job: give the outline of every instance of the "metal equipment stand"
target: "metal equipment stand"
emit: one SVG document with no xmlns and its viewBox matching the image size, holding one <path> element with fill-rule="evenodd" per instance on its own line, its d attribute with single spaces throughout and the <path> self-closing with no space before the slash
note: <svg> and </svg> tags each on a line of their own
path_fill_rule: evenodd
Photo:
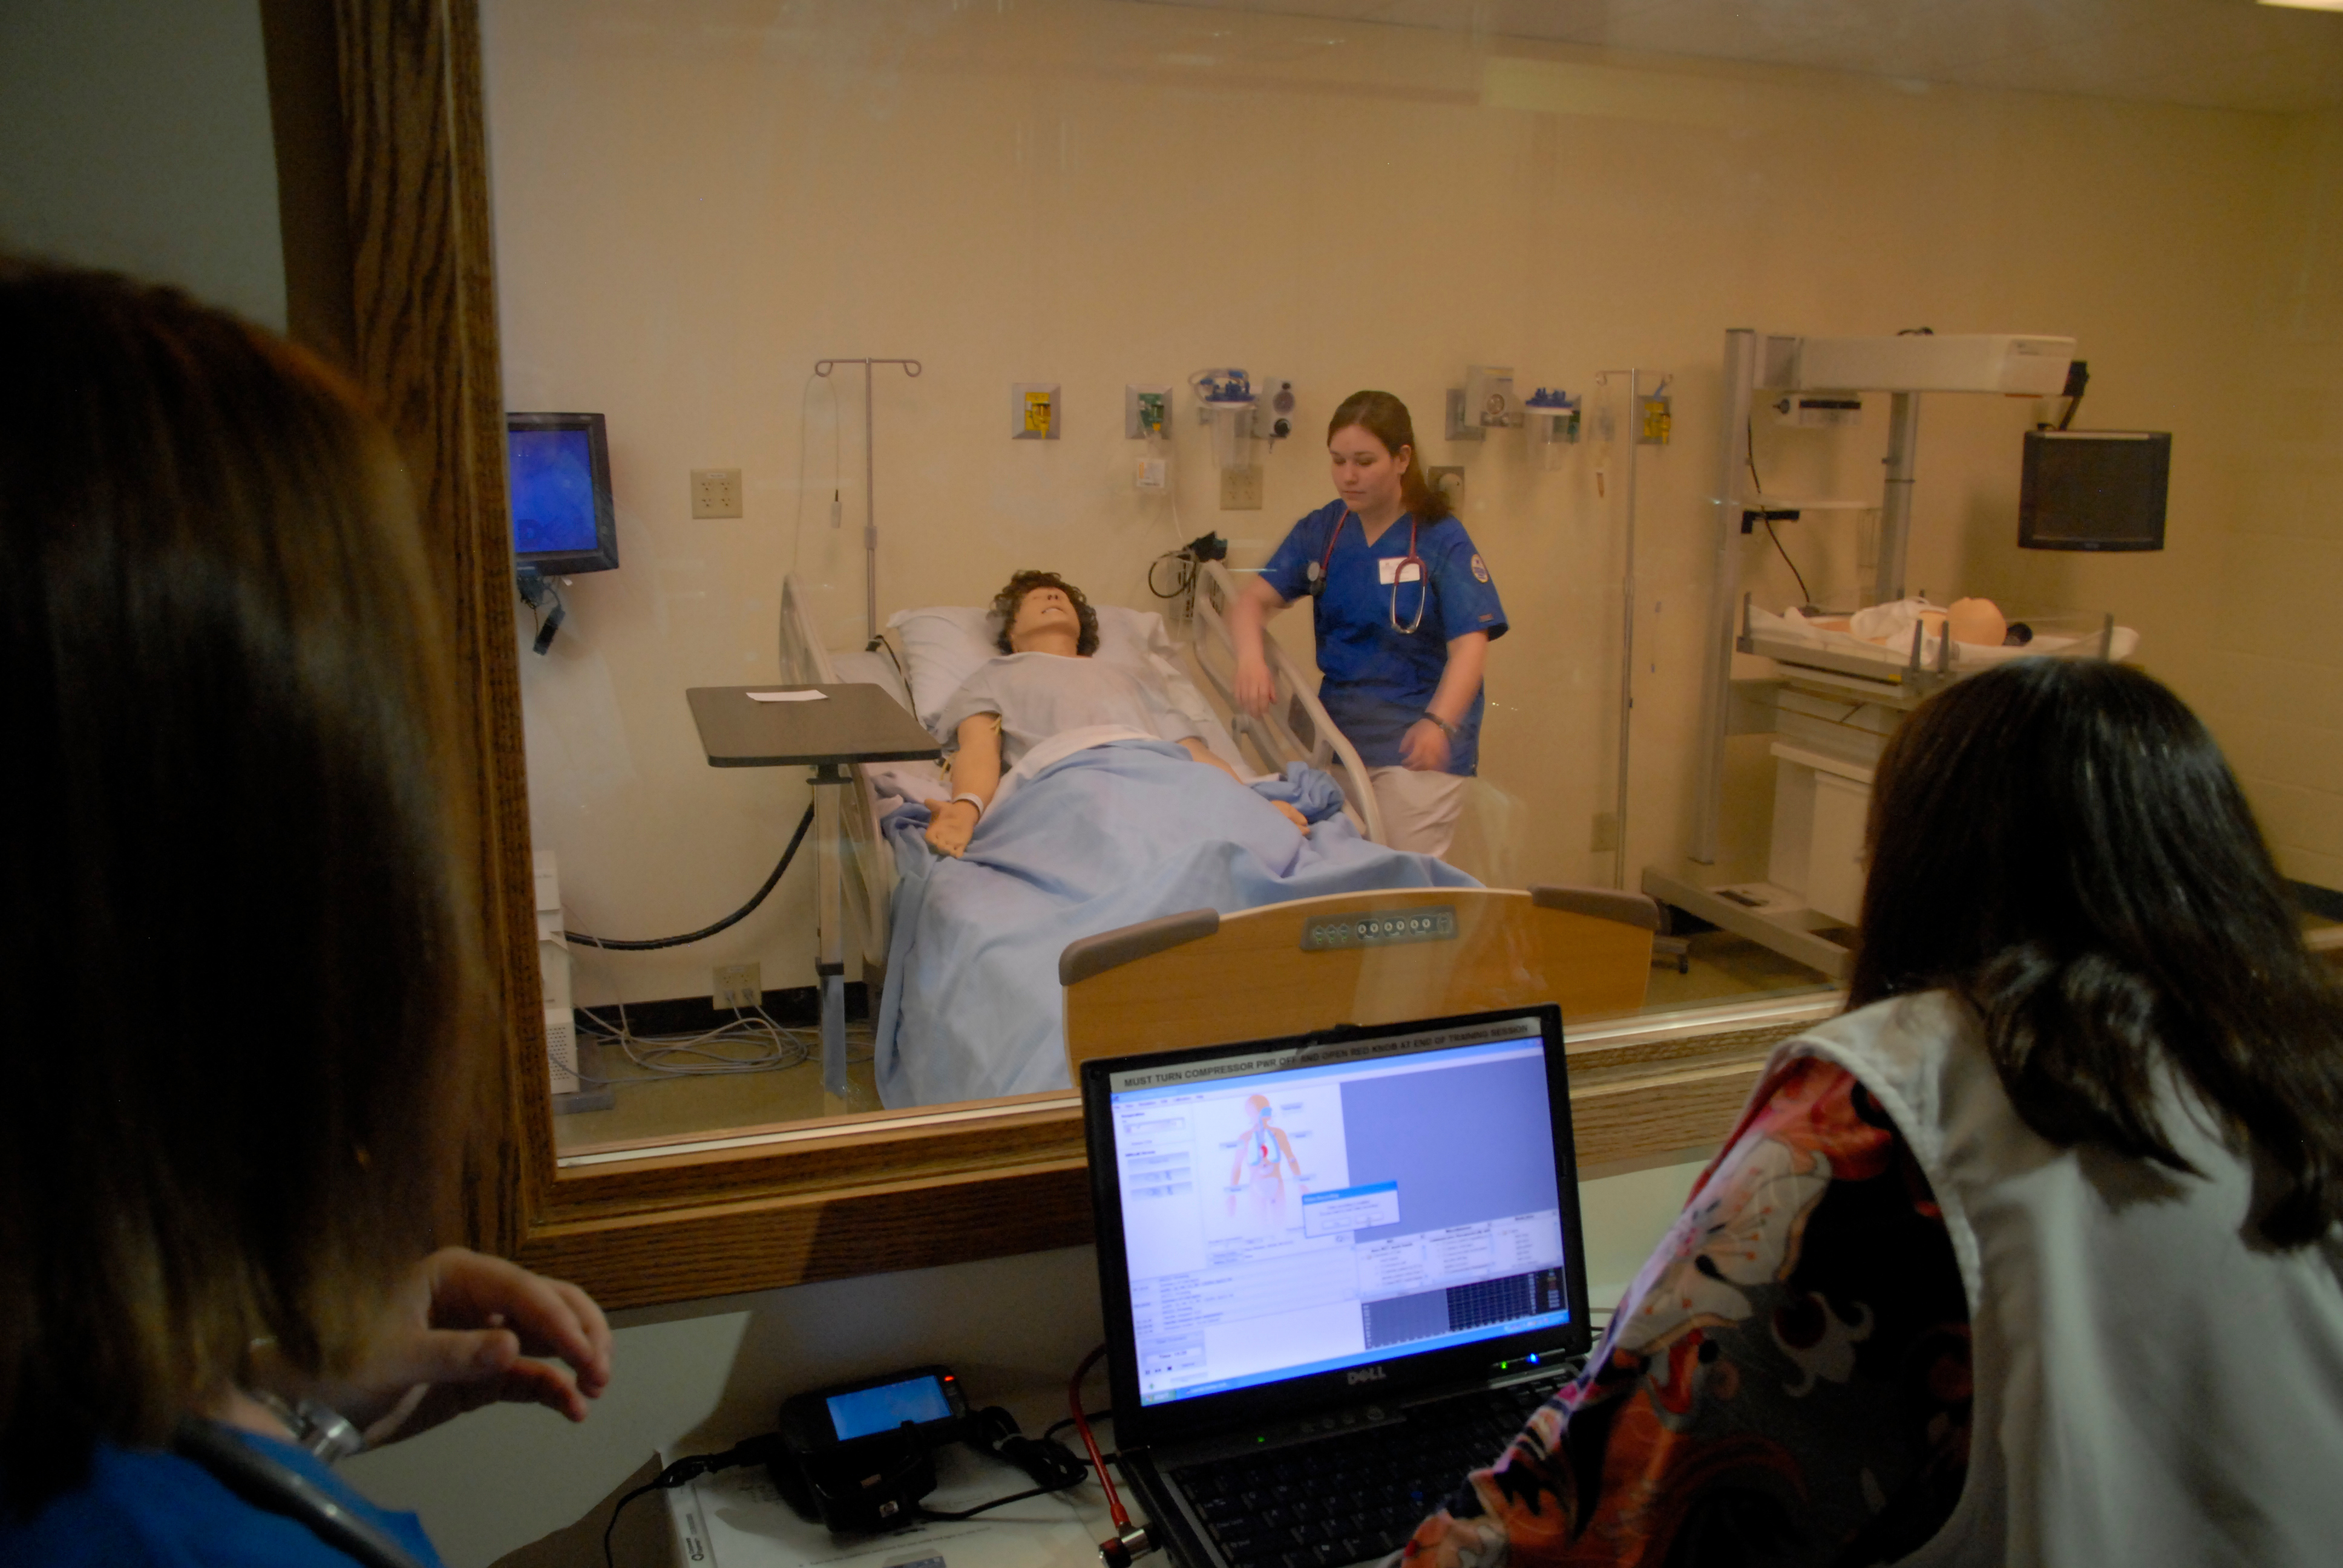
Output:
<svg viewBox="0 0 2343 1568">
<path fill-rule="evenodd" d="M 1869 734 L 1854 735 L 1859 725 L 1838 724 L 1848 743 L 1833 757 L 1817 758 L 1825 769 L 1867 789 L 1870 774 L 1859 743 L 1875 744 L 1904 711 L 1964 672 L 1952 662 L 1950 638 L 1940 638 L 1932 668 L 1923 664 L 1918 638 L 1905 666 L 1790 646 L 1752 636 L 1740 575 L 1739 535 L 1745 508 L 1761 498 L 1745 498 L 1753 407 L 1757 387 L 1797 388 L 1815 350 L 1808 346 L 1801 370 L 1800 344 L 1859 345 L 1875 340 L 1773 338 L 1746 328 L 1725 332 L 1716 485 L 1710 504 L 1714 564 L 1702 722 L 1696 764 L 1690 863 L 1679 871 L 1647 866 L 1642 876 L 1643 891 L 1838 980 L 1851 968 L 1848 950 L 1823 933 L 1849 923 L 1845 915 L 1826 915 L 1795 894 L 1770 884 L 1716 887 L 1703 873 L 1717 862 L 1727 741 L 1731 736 L 1783 732 L 1793 749 L 1806 743 L 1788 737 L 1793 723 L 1815 731 L 1814 715 L 1793 710 L 1820 705 L 1868 715 Z M 1830 390 L 1892 392 L 1872 603 L 1886 603 L 1905 598 L 1920 399 L 1909 381 L 1903 387 L 1856 384 Z M 1918 384 L 1938 391 L 2006 394 L 2013 388 L 1981 373 L 1935 374 Z M 1762 682 L 1735 682 L 1732 665 L 1735 651 L 1773 656 L 1782 676 Z M 2107 657 L 2115 633 L 2110 615 L 2097 641 L 2099 657 Z"/>
<path fill-rule="evenodd" d="M 875 640 L 879 635 L 876 610 L 876 548 L 878 536 L 875 504 L 875 431 L 872 382 L 878 365 L 901 366 L 908 377 L 916 378 L 924 372 L 920 361 L 910 358 L 842 357 L 819 359 L 815 366 L 815 376 L 828 377 L 839 365 L 861 365 L 865 370 L 865 426 L 866 473 L 864 543 L 866 560 L 866 636 Z"/>
<path fill-rule="evenodd" d="M 844 997 L 841 792 L 855 782 L 850 768 L 857 764 L 938 759 L 941 748 L 882 688 L 864 684 L 692 688 L 686 694 L 710 767 L 811 766 L 817 816 L 817 960 L 823 1091 L 837 1100 L 848 1094 Z M 809 690 L 823 694 L 815 700 L 759 701 L 752 695 Z"/>
</svg>

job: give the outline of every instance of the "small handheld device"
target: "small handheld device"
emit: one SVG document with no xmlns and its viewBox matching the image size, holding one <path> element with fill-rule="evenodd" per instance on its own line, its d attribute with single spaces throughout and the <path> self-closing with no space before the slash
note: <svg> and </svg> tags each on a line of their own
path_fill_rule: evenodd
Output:
<svg viewBox="0 0 2343 1568">
<path fill-rule="evenodd" d="M 917 1503 L 937 1486 L 933 1448 L 969 1435 L 969 1411 L 954 1374 L 942 1366 L 930 1365 L 827 1387 L 790 1397 L 779 1409 L 780 1452 L 769 1464 L 775 1485 L 801 1516 L 840 1533 L 887 1531 L 909 1525 L 921 1517 Z"/>
</svg>

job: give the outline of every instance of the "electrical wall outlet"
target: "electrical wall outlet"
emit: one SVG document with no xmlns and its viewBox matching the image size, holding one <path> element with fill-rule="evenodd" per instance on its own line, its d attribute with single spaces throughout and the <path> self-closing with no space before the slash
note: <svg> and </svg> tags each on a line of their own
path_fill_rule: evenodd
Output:
<svg viewBox="0 0 2343 1568">
<path fill-rule="evenodd" d="M 1220 509 L 1261 509 L 1263 505 L 1263 475 L 1260 466 L 1221 469 Z"/>
<path fill-rule="evenodd" d="M 1597 812 L 1593 818 L 1589 849 L 1591 852 L 1614 852 L 1619 847 L 1619 820 L 1615 812 Z"/>
<path fill-rule="evenodd" d="M 713 1004 L 719 1010 L 746 1010 L 760 1007 L 762 1000 L 760 964 L 751 962 L 714 967 L 713 972 Z"/>
<path fill-rule="evenodd" d="M 741 494 L 741 471 L 737 469 L 699 469 L 690 472 L 692 506 L 691 516 L 695 518 L 739 518 L 742 515 Z"/>
</svg>

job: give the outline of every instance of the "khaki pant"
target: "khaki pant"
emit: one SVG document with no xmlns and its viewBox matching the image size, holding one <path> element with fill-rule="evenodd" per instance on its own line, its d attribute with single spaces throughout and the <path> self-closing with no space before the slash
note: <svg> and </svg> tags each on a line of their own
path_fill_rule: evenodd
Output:
<svg viewBox="0 0 2343 1568">
<path fill-rule="evenodd" d="M 1443 858 L 1449 850 L 1473 779 L 1442 772 L 1416 771 L 1399 767 L 1379 767 L 1369 769 L 1369 779 L 1383 819 L 1386 842 L 1393 848 Z"/>
</svg>

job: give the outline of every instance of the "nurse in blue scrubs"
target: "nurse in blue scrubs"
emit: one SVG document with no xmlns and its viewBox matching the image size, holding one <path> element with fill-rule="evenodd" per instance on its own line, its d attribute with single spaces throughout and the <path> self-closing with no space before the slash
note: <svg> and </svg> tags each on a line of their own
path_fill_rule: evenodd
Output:
<svg viewBox="0 0 2343 1568">
<path fill-rule="evenodd" d="M 1235 688 L 1240 707 L 1258 717 L 1274 698 L 1262 640 L 1265 619 L 1301 598 L 1311 599 L 1323 707 L 1366 762 L 1389 839 L 1394 847 L 1436 855 L 1447 853 L 1476 767 L 1486 648 L 1508 626 L 1488 568 L 1443 495 L 1425 483 L 1407 407 L 1389 392 L 1362 391 L 1343 401 L 1329 424 L 1328 449 L 1338 498 L 1299 520 L 1260 575 L 1248 584 L 1230 616 L 1238 658 Z"/>
</svg>

